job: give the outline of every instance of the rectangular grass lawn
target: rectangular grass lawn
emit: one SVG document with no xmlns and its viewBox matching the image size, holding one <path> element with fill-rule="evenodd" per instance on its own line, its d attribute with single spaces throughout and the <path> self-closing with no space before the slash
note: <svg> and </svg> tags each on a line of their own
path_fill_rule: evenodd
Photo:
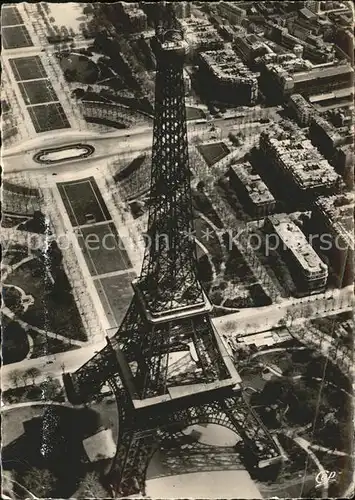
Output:
<svg viewBox="0 0 355 500">
<path fill-rule="evenodd" d="M 118 234 L 115 225 L 111 222 L 87 227 L 81 229 L 81 235 L 78 235 L 78 240 L 91 274 L 92 276 L 128 269 L 132 267 L 132 265 L 125 249 L 123 243 Z"/>
<path fill-rule="evenodd" d="M 111 219 L 109 212 L 98 188 L 94 178 L 90 177 L 71 182 L 57 184 L 60 193 L 72 225 L 74 227 L 87 224 L 86 214 L 90 214 L 94 216 L 96 222 L 100 222 Z"/>
<path fill-rule="evenodd" d="M 111 327 L 118 327 L 121 323 L 133 296 L 133 290 L 131 284 L 132 281 L 136 276 L 134 272 L 127 272 L 127 273 L 114 276 L 96 279 L 94 281 L 95 286 L 99 295 L 104 309 Z"/>
<path fill-rule="evenodd" d="M 40 80 L 26 81 L 18 83 L 22 96 L 26 105 L 31 105 L 36 104 L 47 103 L 53 101 L 58 101 L 58 98 L 54 89 L 49 79 L 38 79 Z"/>
<path fill-rule="evenodd" d="M 3 27 L 8 26 L 12 26 L 16 25 L 23 24 L 23 20 L 16 6 L 8 6 L 4 5 L 2 8 L 1 13 L 1 24 Z"/>
<path fill-rule="evenodd" d="M 30 115 L 32 122 L 37 133 L 48 132 L 48 131 L 66 128 L 70 128 L 71 126 L 63 108 L 59 102 L 48 104 L 43 104 L 35 106 L 28 106 L 27 109 Z"/>
<path fill-rule="evenodd" d="M 229 148 L 222 142 L 215 143 L 202 145 L 197 146 L 198 151 L 199 151 L 207 163 L 210 167 L 223 158 L 230 152 Z"/>
<path fill-rule="evenodd" d="M 45 69 L 39 56 L 33 56 L 29 57 L 25 57 L 13 58 L 9 59 L 10 65 L 15 77 L 16 81 L 22 81 L 38 79 L 47 77 Z"/>
<path fill-rule="evenodd" d="M 14 26 L 2 27 L 1 32 L 4 49 L 12 49 L 33 46 L 33 44 L 27 29 L 23 24 L 18 26 Z"/>
</svg>

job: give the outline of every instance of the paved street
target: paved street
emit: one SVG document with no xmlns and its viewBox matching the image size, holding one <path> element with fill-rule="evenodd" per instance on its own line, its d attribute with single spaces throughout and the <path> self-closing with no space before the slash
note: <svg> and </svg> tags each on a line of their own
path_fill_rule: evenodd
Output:
<svg viewBox="0 0 355 500">
<path fill-rule="evenodd" d="M 264 307 L 249 308 L 243 309 L 237 312 L 216 318 L 213 321 L 220 334 L 236 336 L 266 331 L 279 326 L 283 319 L 286 324 L 300 324 L 307 320 L 314 318 L 337 314 L 341 312 L 352 310 L 354 304 L 352 287 L 348 287 L 340 290 L 328 291 L 327 292 L 303 298 L 282 299 L 280 303 L 274 304 Z"/>
<path fill-rule="evenodd" d="M 22 171 L 46 169 L 47 172 L 61 169 L 69 163 L 64 161 L 60 166 L 47 166 L 40 165 L 33 160 L 33 154 L 39 150 L 59 146 L 71 145 L 77 143 L 88 143 L 96 148 L 93 155 L 87 159 L 71 161 L 79 168 L 88 168 L 91 164 L 99 159 L 113 157 L 117 155 L 128 155 L 151 148 L 152 144 L 152 126 L 147 125 L 130 129 L 115 131 L 104 135 L 81 130 L 67 130 L 59 132 L 54 136 L 52 132 L 41 134 L 41 136 L 24 142 L 3 152 L 3 163 L 7 173 Z M 261 109 L 256 115 L 255 111 L 251 111 L 244 117 L 225 120 L 220 118 L 213 121 L 215 127 L 220 130 L 219 138 L 226 139 L 230 131 L 250 129 L 255 134 L 268 124 L 252 123 L 251 120 L 256 120 L 263 116 L 275 115 L 278 108 Z M 188 129 L 190 139 L 201 136 L 205 140 L 211 139 L 211 124 L 197 122 L 189 122 Z"/>
<path fill-rule="evenodd" d="M 265 331 L 278 326 L 283 319 L 287 322 L 291 317 L 293 326 L 299 325 L 312 318 L 323 317 L 351 310 L 353 306 L 352 293 L 350 287 L 342 290 L 331 299 L 329 293 L 304 299 L 288 299 L 279 304 L 258 308 L 252 308 L 244 309 L 239 312 L 213 319 L 214 324 L 219 334 L 228 337 L 232 337 Z M 12 386 L 10 375 L 12 370 L 25 371 L 30 368 L 35 367 L 39 368 L 42 374 L 38 381 L 44 380 L 49 375 L 60 378 L 63 371 L 63 364 L 67 372 L 73 372 L 92 357 L 94 353 L 106 345 L 105 341 L 101 341 L 90 346 L 44 358 L 31 359 L 9 365 L 5 365 L 2 369 L 2 389 L 6 390 Z"/>
</svg>

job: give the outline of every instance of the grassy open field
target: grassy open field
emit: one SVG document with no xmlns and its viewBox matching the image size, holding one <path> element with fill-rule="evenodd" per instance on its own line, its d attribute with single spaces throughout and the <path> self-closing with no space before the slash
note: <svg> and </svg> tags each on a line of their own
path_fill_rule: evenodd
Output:
<svg viewBox="0 0 355 500">
<path fill-rule="evenodd" d="M 63 183 L 58 185 L 62 198 L 73 226 L 77 228 L 78 239 L 84 257 L 108 320 L 112 328 L 119 327 L 133 294 L 131 282 L 135 275 L 132 271 L 132 266 L 123 242 L 120 237 L 117 229 L 113 222 L 94 179 L 90 178 L 68 183 Z"/>
<path fill-rule="evenodd" d="M 57 184 L 59 190 L 64 204 L 73 227 L 84 225 L 88 224 L 87 215 L 92 216 L 91 221 L 96 223 L 111 219 L 110 215 L 95 181 L 93 177 L 89 177 L 75 181 Z"/>
<path fill-rule="evenodd" d="M 98 278 L 94 280 L 94 283 L 99 295 L 106 314 L 110 322 L 111 327 L 119 326 L 125 314 L 133 295 L 133 290 L 131 284 L 132 280 L 136 277 L 134 273 L 128 271 L 128 273 L 107 277 Z"/>
<path fill-rule="evenodd" d="M 202 119 L 206 117 L 204 111 L 198 108 L 187 106 L 186 109 L 186 118 L 188 121 L 191 120 Z"/>
<path fill-rule="evenodd" d="M 207 163 L 210 167 L 223 158 L 230 152 L 229 148 L 222 142 L 215 143 L 202 145 L 198 145 L 197 148 Z"/>
<path fill-rule="evenodd" d="M 5 280 L 5 284 L 15 286 L 21 289 L 28 295 L 33 296 L 34 302 L 26 310 L 22 310 L 20 302 L 16 306 L 16 312 L 19 318 L 31 325 L 51 332 L 59 334 L 65 337 L 84 341 L 87 340 L 86 334 L 74 299 L 69 289 L 60 288 L 60 293 L 55 291 L 55 284 L 49 284 L 48 275 L 48 267 L 44 261 L 39 257 L 23 263 L 23 264 L 15 269 Z M 5 294 L 5 306 L 7 301 Z"/>
</svg>

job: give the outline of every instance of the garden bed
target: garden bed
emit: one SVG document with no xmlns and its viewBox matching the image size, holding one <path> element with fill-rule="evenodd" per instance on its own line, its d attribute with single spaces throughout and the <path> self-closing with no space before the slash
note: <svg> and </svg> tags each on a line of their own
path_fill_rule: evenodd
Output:
<svg viewBox="0 0 355 500">
<path fill-rule="evenodd" d="M 30 359 L 49 355 L 54 354 L 65 352 L 80 348 L 70 343 L 70 339 L 66 342 L 50 337 L 46 337 L 34 330 L 30 329 L 26 332 L 33 339 L 33 344 Z"/>
<path fill-rule="evenodd" d="M 204 111 L 200 109 L 195 107 L 187 106 L 186 109 L 186 118 L 188 121 L 191 120 L 202 119 L 206 118 L 206 115 Z"/>
<path fill-rule="evenodd" d="M 64 402 L 65 400 L 64 393 L 62 388 L 57 380 L 52 379 L 49 381 L 45 381 L 39 384 L 23 386 L 24 387 L 12 388 L 2 392 L 2 396 L 3 400 L 6 405 L 11 404 L 16 404 L 26 402 L 38 402 L 50 399 L 57 402 Z"/>
<path fill-rule="evenodd" d="M 60 263 L 53 261 L 48 265 L 43 254 L 39 253 L 36 257 L 15 269 L 5 280 L 5 284 L 14 285 L 22 289 L 27 295 L 31 295 L 34 299 L 34 303 L 24 312 L 19 301 L 19 292 L 12 288 L 8 288 L 4 298 L 11 311 L 14 307 L 20 319 L 38 328 L 61 335 L 69 339 L 74 339 L 84 341 L 88 339 L 66 275 Z M 26 249 L 20 246 L 19 250 L 21 258 Z M 6 257 L 11 261 L 12 252 Z"/>
<path fill-rule="evenodd" d="M 192 201 L 194 209 L 204 214 L 214 225 L 220 229 L 224 228 L 223 227 L 223 223 L 219 217 L 212 204 L 210 200 L 205 193 L 200 190 L 196 190 L 192 189 Z"/>
<path fill-rule="evenodd" d="M 16 226 L 20 224 L 20 223 L 24 223 L 29 219 L 29 215 L 23 215 L 23 216 L 15 214 L 7 213 L 3 213 L 2 215 L 1 226 L 4 228 L 11 228 Z M 4 195 L 6 196 L 4 197 L 8 196 L 10 195 Z"/>
<path fill-rule="evenodd" d="M 76 82 L 87 84 L 95 84 L 99 76 L 99 70 L 97 66 L 88 56 L 81 54 L 70 53 L 69 55 L 62 56 L 60 59 L 60 65 L 66 79 L 71 82 L 75 81 Z"/>
<path fill-rule="evenodd" d="M 87 116 L 84 115 L 84 118 L 87 123 L 91 123 L 99 125 L 103 125 L 107 127 L 115 128 L 116 129 L 124 129 L 128 127 L 124 124 L 120 122 L 111 120 L 104 118 L 95 117 Z"/>
<path fill-rule="evenodd" d="M 2 315 L 2 360 L 4 365 L 21 361 L 28 355 L 30 348 L 27 335 L 24 329 L 15 321 L 10 320 L 6 315 Z"/>
</svg>

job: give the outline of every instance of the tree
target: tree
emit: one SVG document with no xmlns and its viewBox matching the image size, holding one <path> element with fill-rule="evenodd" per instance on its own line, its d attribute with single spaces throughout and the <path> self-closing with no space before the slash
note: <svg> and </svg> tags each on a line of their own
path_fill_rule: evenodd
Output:
<svg viewBox="0 0 355 500">
<path fill-rule="evenodd" d="M 204 181 L 200 181 L 200 183 L 199 181 L 196 187 L 197 190 L 201 192 L 204 192 L 205 187 L 205 183 Z"/>
<path fill-rule="evenodd" d="M 248 359 L 251 355 L 251 351 L 250 346 L 245 344 L 241 344 L 240 347 L 238 344 L 238 349 L 235 354 L 236 360 L 240 361 L 242 360 L 244 361 Z"/>
<path fill-rule="evenodd" d="M 57 399 L 60 393 L 60 386 L 59 381 L 50 376 L 49 375 L 41 385 L 41 387 L 43 391 L 43 399 L 52 401 Z"/>
<path fill-rule="evenodd" d="M 23 486 L 36 496 L 40 498 L 48 498 L 52 497 L 56 486 L 57 480 L 49 470 L 45 469 L 39 469 L 34 467 L 27 471 L 22 478 L 21 482 Z"/>
<path fill-rule="evenodd" d="M 35 384 L 35 380 L 40 374 L 41 373 L 39 369 L 35 367 L 31 367 L 33 368 L 30 368 L 25 372 L 30 379 L 31 377 L 33 385 Z"/>
<path fill-rule="evenodd" d="M 319 356 L 315 358 L 314 358 L 307 364 L 305 372 L 305 378 L 308 380 L 312 380 L 310 379 L 322 377 L 322 375 L 324 371 L 324 367 L 326 360 L 324 357 Z"/>
<path fill-rule="evenodd" d="M 14 363 L 23 360 L 29 351 L 29 344 L 27 334 L 23 327 L 15 320 L 9 321 L 8 323 L 3 320 L 2 343 L 2 347 L 3 363 L 6 364 Z"/>
<path fill-rule="evenodd" d="M 14 370 L 9 373 L 9 378 L 12 384 L 16 386 L 16 389 L 18 386 L 18 382 L 21 377 L 21 372 L 18 370 Z"/>
<path fill-rule="evenodd" d="M 76 498 L 80 499 L 93 498 L 97 499 L 102 498 L 107 498 L 111 496 L 108 493 L 103 487 L 98 476 L 96 472 L 91 472 L 86 475 L 79 489 L 76 494 Z"/>
<path fill-rule="evenodd" d="M 22 372 L 21 377 L 23 381 L 25 386 L 27 385 L 28 376 L 26 371 L 24 372 Z"/>
<path fill-rule="evenodd" d="M 83 14 L 87 15 L 92 14 L 93 14 L 94 10 L 93 6 L 89 4 L 87 4 L 83 9 Z"/>
</svg>

